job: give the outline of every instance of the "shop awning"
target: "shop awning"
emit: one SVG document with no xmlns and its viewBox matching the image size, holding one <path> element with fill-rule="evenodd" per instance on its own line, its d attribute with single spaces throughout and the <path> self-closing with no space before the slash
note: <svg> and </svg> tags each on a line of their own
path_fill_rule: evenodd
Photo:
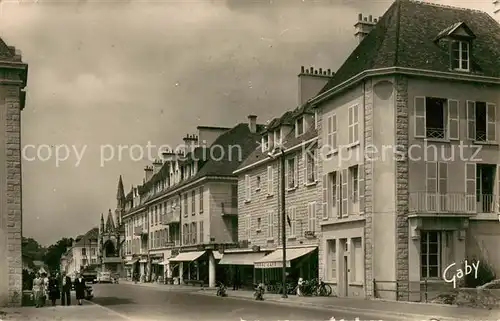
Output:
<svg viewBox="0 0 500 321">
<path fill-rule="evenodd" d="M 142 259 L 138 262 L 141 263 L 147 263 L 147 259 Z"/>
<path fill-rule="evenodd" d="M 166 261 L 162 261 L 157 264 L 159 265 L 168 265 L 169 264 L 169 260 L 164 260 Z"/>
<path fill-rule="evenodd" d="M 138 262 L 138 260 L 136 259 L 134 260 L 129 261 L 125 264 L 128 265 L 132 265 Z"/>
<path fill-rule="evenodd" d="M 283 266 L 282 263 L 283 256 L 282 255 L 282 249 L 278 249 L 266 256 L 265 256 L 259 260 L 255 261 L 254 268 L 280 268 Z M 291 266 L 291 261 L 298 258 L 310 253 L 316 249 L 316 247 L 305 247 L 301 248 L 290 248 L 286 249 L 287 268 Z"/>
<path fill-rule="evenodd" d="M 202 255 L 206 253 L 206 251 L 192 251 L 194 252 L 189 252 L 179 253 L 176 257 L 168 259 L 172 262 L 189 262 L 194 261 L 201 257 Z"/>
<path fill-rule="evenodd" d="M 151 263 L 154 264 L 161 264 L 159 263 L 163 261 L 160 259 L 153 259 Z"/>
<path fill-rule="evenodd" d="M 223 265 L 248 265 L 252 266 L 257 261 L 261 259 L 265 256 L 265 252 L 243 252 L 238 253 L 224 253 L 223 257 L 222 258 L 218 264 Z"/>
<path fill-rule="evenodd" d="M 223 258 L 223 254 L 217 251 L 213 251 L 212 253 L 213 253 L 215 261 L 216 260 L 221 260 Z"/>
</svg>

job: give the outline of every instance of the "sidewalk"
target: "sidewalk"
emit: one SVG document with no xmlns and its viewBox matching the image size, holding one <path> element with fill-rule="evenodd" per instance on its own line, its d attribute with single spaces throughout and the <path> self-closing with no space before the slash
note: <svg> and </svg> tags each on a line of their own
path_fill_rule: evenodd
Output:
<svg viewBox="0 0 500 321">
<path fill-rule="evenodd" d="M 75 305 L 67 307 L 61 306 L 37 308 L 32 307 L 12 308 L 0 308 L 0 320 L 19 321 L 29 321 L 33 320 L 40 321 L 78 321 L 82 320 L 103 321 L 122 321 L 124 319 L 115 313 L 97 305 L 87 303 L 81 306 Z"/>
<path fill-rule="evenodd" d="M 122 280 L 119 281 L 120 284 L 139 286 L 144 287 L 148 287 L 162 290 L 167 291 L 191 291 L 196 292 L 202 290 L 215 290 L 215 288 L 204 287 L 188 285 L 174 285 L 170 284 L 150 283 L 139 283 L 141 282 L 136 283 L 132 281 Z"/>
<path fill-rule="evenodd" d="M 383 316 L 397 316 L 403 318 L 417 318 L 421 320 L 427 320 L 433 316 L 441 320 L 497 320 L 500 316 L 500 311 L 494 311 L 443 305 L 407 302 L 402 302 L 375 300 L 329 297 L 300 297 L 292 295 L 285 299 L 281 298 L 280 294 L 269 294 L 265 293 L 264 298 L 268 303 L 308 307 L 340 311 L 364 313 Z M 247 300 L 254 300 L 253 292 L 241 290 L 237 291 L 227 290 L 228 298 Z M 207 291 L 199 291 L 198 294 L 216 296 L 215 292 Z"/>
</svg>

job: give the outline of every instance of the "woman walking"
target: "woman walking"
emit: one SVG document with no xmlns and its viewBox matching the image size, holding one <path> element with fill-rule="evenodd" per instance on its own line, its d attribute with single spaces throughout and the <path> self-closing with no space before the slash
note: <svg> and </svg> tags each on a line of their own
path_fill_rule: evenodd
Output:
<svg viewBox="0 0 500 321">
<path fill-rule="evenodd" d="M 77 276 L 74 282 L 74 286 L 76 294 L 76 298 L 78 302 L 78 305 L 82 305 L 82 301 L 85 297 L 85 293 L 86 285 L 84 280 L 79 273 Z"/>
<path fill-rule="evenodd" d="M 36 308 L 43 306 L 43 302 L 45 294 L 44 283 L 44 281 L 40 273 L 39 273 L 33 281 L 32 293 L 33 299 L 35 303 Z"/>
<path fill-rule="evenodd" d="M 52 306 L 55 306 L 56 304 L 56 300 L 60 299 L 60 292 L 58 279 L 52 275 L 51 276 L 49 279 L 48 292 L 49 298 L 51 301 L 52 302 Z"/>
</svg>

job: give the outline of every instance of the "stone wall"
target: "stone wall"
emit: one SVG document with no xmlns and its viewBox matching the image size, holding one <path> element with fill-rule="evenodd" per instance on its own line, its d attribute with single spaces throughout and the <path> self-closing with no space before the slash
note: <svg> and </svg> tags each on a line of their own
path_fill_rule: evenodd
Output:
<svg viewBox="0 0 500 321">
<path fill-rule="evenodd" d="M 398 281 L 398 300 L 407 300 L 409 288 L 409 276 L 408 229 L 408 203 L 409 199 L 408 180 L 408 156 L 402 159 L 398 159 L 396 165 L 396 235 L 397 249 L 396 278 Z M 397 76 L 395 85 L 396 101 L 396 146 L 400 147 L 402 151 L 408 151 L 409 135 L 408 119 L 409 115 L 408 108 L 408 82 L 406 78 L 402 76 Z"/>
</svg>

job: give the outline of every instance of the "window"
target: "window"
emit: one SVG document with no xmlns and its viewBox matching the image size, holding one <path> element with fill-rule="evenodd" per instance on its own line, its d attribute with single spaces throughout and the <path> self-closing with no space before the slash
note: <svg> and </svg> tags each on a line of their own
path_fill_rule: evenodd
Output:
<svg viewBox="0 0 500 321">
<path fill-rule="evenodd" d="M 257 219 L 257 231 L 261 231 L 261 227 L 262 227 L 261 225 L 262 221 L 260 217 L 258 218 Z"/>
<path fill-rule="evenodd" d="M 428 211 L 443 211 L 447 210 L 447 180 L 448 172 L 447 163 L 439 162 L 426 162 L 426 189 L 427 193 L 426 202 Z"/>
<path fill-rule="evenodd" d="M 92 260 L 91 258 L 91 264 L 97 264 L 97 259 L 93 258 Z"/>
<path fill-rule="evenodd" d="M 87 255 L 86 250 L 86 248 L 82 248 L 81 250 L 81 254 L 82 256 L 86 256 Z"/>
<path fill-rule="evenodd" d="M 315 110 L 314 115 L 314 128 L 317 129 L 318 127 L 318 112 L 319 111 Z"/>
<path fill-rule="evenodd" d="M 203 213 L 204 209 L 204 188 L 202 185 L 199 189 L 199 210 L 200 214 Z"/>
<path fill-rule="evenodd" d="M 231 185 L 231 208 L 233 209 L 237 209 L 238 205 L 238 185 Z"/>
<path fill-rule="evenodd" d="M 350 191 L 350 195 L 352 199 L 352 203 L 357 203 L 359 198 L 358 183 L 359 176 L 358 169 L 358 165 L 356 165 L 349 168 L 349 184 L 348 184 L 351 190 Z"/>
<path fill-rule="evenodd" d="M 273 168 L 272 166 L 268 166 L 267 169 L 267 194 L 269 195 L 273 195 L 274 191 L 273 186 Z"/>
<path fill-rule="evenodd" d="M 422 138 L 446 139 L 455 140 L 459 139 L 459 102 L 456 100 L 442 98 L 428 97 L 415 97 L 414 109 L 415 137 Z"/>
<path fill-rule="evenodd" d="M 261 180 L 260 176 L 257 176 L 256 179 L 256 184 L 257 188 L 256 186 L 256 191 L 259 191 L 261 188 Z"/>
<path fill-rule="evenodd" d="M 351 256 L 352 260 L 351 269 L 351 281 L 358 283 L 363 282 L 364 276 L 363 278 L 364 272 L 364 255 L 362 247 L 362 238 L 361 237 L 357 238 L 352 238 L 352 252 Z"/>
<path fill-rule="evenodd" d="M 349 107 L 349 127 L 348 125 L 349 131 L 349 144 L 355 144 L 359 142 L 359 127 L 358 123 L 359 119 L 358 115 L 359 111 L 358 105 L 354 105 L 354 106 Z"/>
<path fill-rule="evenodd" d="M 316 203 L 314 202 L 312 202 L 308 204 L 308 231 L 314 232 L 316 228 Z"/>
<path fill-rule="evenodd" d="M 199 241 L 202 245 L 204 242 L 204 221 L 200 221 L 199 224 Z"/>
<path fill-rule="evenodd" d="M 183 212 L 184 216 L 187 216 L 188 214 L 188 195 L 186 192 L 183 196 Z"/>
<path fill-rule="evenodd" d="M 316 182 L 316 149 L 312 149 L 312 150 L 306 152 L 305 160 L 305 164 L 304 168 L 305 170 L 306 184 L 311 184 Z"/>
<path fill-rule="evenodd" d="M 282 143 L 281 136 L 281 130 L 279 129 L 274 132 L 274 146 L 277 147 L 281 146 L 281 141 Z"/>
<path fill-rule="evenodd" d="M 269 210 L 268 213 L 268 238 L 273 238 L 274 236 L 274 212 L 271 210 Z M 248 230 L 250 230 L 249 228 Z"/>
<path fill-rule="evenodd" d="M 293 157 L 292 158 L 288 158 L 286 164 L 286 181 L 287 181 L 286 185 L 288 189 L 296 188 L 297 184 L 296 179 L 297 168 L 297 164 L 296 159 L 297 158 Z"/>
<path fill-rule="evenodd" d="M 195 222 L 194 221 L 191 225 L 191 230 L 192 244 L 196 244 L 197 242 L 197 223 Z"/>
<path fill-rule="evenodd" d="M 91 256 L 95 256 L 96 254 L 96 249 L 95 248 L 91 248 Z"/>
<path fill-rule="evenodd" d="M 327 195 L 327 201 L 329 204 L 327 213 L 325 217 L 330 217 L 329 213 L 331 213 L 331 216 L 336 215 L 338 218 L 341 214 L 340 207 L 339 205 L 340 199 L 339 191 L 340 193 L 340 188 L 339 184 L 340 184 L 339 177 L 340 175 L 336 171 L 329 174 L 328 176 L 329 194 L 327 190 L 328 197 Z"/>
<path fill-rule="evenodd" d="M 468 139 L 476 141 L 487 141 L 496 142 L 496 106 L 495 104 L 477 101 L 467 101 L 467 135 Z"/>
<path fill-rule="evenodd" d="M 338 146 L 337 145 L 337 121 L 336 114 L 333 114 L 327 118 L 328 125 L 327 130 L 327 138 L 328 148 L 327 150 L 333 151 L 337 150 Z"/>
<path fill-rule="evenodd" d="M 452 69 L 462 71 L 469 71 L 470 67 L 470 43 L 467 41 L 453 41 L 451 45 L 452 65 Z"/>
<path fill-rule="evenodd" d="M 337 269 L 336 265 L 337 261 L 336 256 L 337 251 L 336 250 L 336 240 L 334 239 L 329 239 L 331 240 L 327 240 L 327 245 L 328 251 L 327 258 L 328 256 L 326 279 L 330 281 L 335 281 L 337 277 Z"/>
<path fill-rule="evenodd" d="M 245 201 L 249 202 L 251 199 L 251 186 L 250 175 L 245 175 Z"/>
<path fill-rule="evenodd" d="M 296 237 L 296 232 L 297 234 L 296 227 L 296 208 L 297 207 L 293 206 L 288 209 L 288 214 L 287 221 L 288 219 L 289 237 L 292 237 L 290 238 Z"/>
<path fill-rule="evenodd" d="M 155 225 L 158 225 L 159 221 L 159 220 L 160 207 L 159 206 L 155 206 Z"/>
<path fill-rule="evenodd" d="M 262 152 L 266 152 L 268 149 L 268 145 L 269 147 L 267 137 L 262 136 L 264 137 L 261 138 L 261 150 Z"/>
<path fill-rule="evenodd" d="M 295 130 L 296 128 L 296 135 L 297 137 L 301 135 L 305 132 L 305 122 L 303 117 L 299 117 L 296 121 Z"/>
<path fill-rule="evenodd" d="M 187 224 L 184 224 L 182 229 L 183 237 L 183 241 L 184 245 L 188 244 L 188 229 Z"/>
<path fill-rule="evenodd" d="M 421 255 L 421 278 L 439 278 L 441 275 L 441 244 L 440 239 L 441 233 L 437 231 L 421 231 L 420 249 Z"/>
<path fill-rule="evenodd" d="M 191 211 L 192 215 L 195 215 L 196 213 L 196 193 L 194 189 L 191 193 Z"/>
</svg>

